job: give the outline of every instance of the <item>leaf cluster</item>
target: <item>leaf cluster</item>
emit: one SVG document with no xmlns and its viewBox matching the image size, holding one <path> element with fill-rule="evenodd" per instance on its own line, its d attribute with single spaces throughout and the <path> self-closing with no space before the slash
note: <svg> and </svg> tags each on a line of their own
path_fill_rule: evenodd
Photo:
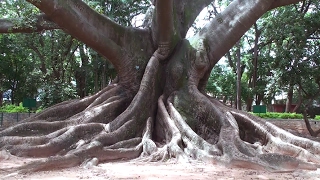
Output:
<svg viewBox="0 0 320 180">
<path fill-rule="evenodd" d="M 141 14 L 145 14 L 147 10 L 150 5 L 150 1 L 148 0 L 84 0 L 87 4 L 98 12 L 107 16 L 116 22 L 122 25 L 127 26 L 132 26 L 132 19 L 136 16 Z"/>
<path fill-rule="evenodd" d="M 319 61 L 320 53 L 319 49 L 320 45 L 320 16 L 319 1 L 307 0 L 305 2 L 294 5 L 278 8 L 267 13 L 257 21 L 257 30 L 253 27 L 245 34 L 239 42 L 241 49 L 241 69 L 242 67 L 241 86 L 242 90 L 241 95 L 244 102 L 250 98 L 257 99 L 259 96 L 265 104 L 270 104 L 277 94 L 288 91 L 289 86 L 300 87 L 303 91 L 302 97 L 305 99 L 318 96 L 320 87 L 320 66 Z M 225 72 L 218 72 L 223 77 L 218 77 L 216 70 L 213 70 L 211 79 L 209 79 L 208 91 L 214 89 L 214 92 L 224 91 L 229 92 L 232 97 L 235 93 L 234 81 L 227 80 L 229 75 Z M 227 63 L 227 68 L 236 77 L 236 53 L 237 47 L 233 47 L 230 52 L 232 62 Z M 255 36 L 258 35 L 258 53 L 257 70 L 253 65 Z M 234 91 L 226 91 L 223 84 L 228 85 L 233 87 Z M 256 78 L 256 82 L 253 78 L 253 72 L 257 71 Z"/>
</svg>

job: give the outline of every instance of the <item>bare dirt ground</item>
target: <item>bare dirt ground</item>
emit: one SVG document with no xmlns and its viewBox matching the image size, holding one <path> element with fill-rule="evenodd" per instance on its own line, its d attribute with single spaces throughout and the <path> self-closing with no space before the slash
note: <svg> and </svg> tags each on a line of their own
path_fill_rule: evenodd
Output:
<svg viewBox="0 0 320 180">
<path fill-rule="evenodd" d="M 141 162 L 133 161 L 104 163 L 92 168 L 77 167 L 60 170 L 46 171 L 42 172 L 19 174 L 6 171 L 24 164 L 33 160 L 31 159 L 12 156 L 1 150 L 0 155 L 0 179 L 3 180 L 49 180 L 53 179 L 66 180 L 75 180 L 82 179 L 86 180 L 89 179 L 100 180 L 141 179 L 151 180 L 156 179 L 179 180 L 203 180 L 207 179 L 224 180 L 230 180 L 237 179 L 235 180 L 274 179 L 285 179 L 289 180 L 304 179 L 320 179 L 320 168 L 316 171 L 297 171 L 289 173 L 273 173 L 264 171 L 236 168 L 228 168 L 220 165 L 191 162 L 193 163 L 154 162 Z"/>
<path fill-rule="evenodd" d="M 0 151 L 0 180 L 51 180 L 55 179 L 64 180 L 85 180 L 89 179 L 96 180 L 104 180 L 137 179 L 152 180 L 156 179 L 175 180 L 213 180 L 261 180 L 297 180 L 308 179 L 313 180 L 320 179 L 320 168 L 316 171 L 301 171 L 303 170 L 287 173 L 276 173 L 247 169 L 225 167 L 221 165 L 200 163 L 200 162 L 185 163 L 165 162 L 137 162 L 136 160 L 123 162 L 117 162 L 103 163 L 91 168 L 77 167 L 60 170 L 56 170 L 32 173 L 20 174 L 9 172 L 11 170 L 15 167 L 20 166 L 34 160 L 30 158 L 22 158 L 10 155 L 4 151 Z M 285 124 L 283 125 L 279 125 L 295 134 L 319 141 L 320 141 L 320 138 L 311 138 L 302 123 L 298 124 L 280 122 Z"/>
</svg>

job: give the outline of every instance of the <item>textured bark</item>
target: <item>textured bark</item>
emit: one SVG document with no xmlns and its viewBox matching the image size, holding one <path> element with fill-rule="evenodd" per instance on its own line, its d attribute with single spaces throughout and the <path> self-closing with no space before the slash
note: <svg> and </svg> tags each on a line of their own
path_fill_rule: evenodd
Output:
<svg viewBox="0 0 320 180">
<path fill-rule="evenodd" d="M 320 143 L 295 136 L 253 115 L 228 107 L 204 93 L 204 88 L 213 66 L 266 11 L 284 1 L 248 0 L 234 0 L 228 8 L 193 38 L 185 39 L 185 34 L 196 16 L 210 1 L 202 0 L 198 1 L 186 0 L 177 1 L 169 0 L 158 0 L 150 14 L 154 16 L 148 28 L 143 30 L 122 27 L 93 11 L 80 0 L 47 0 L 35 1 L 29 0 L 46 14 L 63 29 L 95 49 L 110 60 L 118 72 L 118 79 L 99 92 L 91 96 L 58 104 L 26 120 L 6 129 L 0 131 L 0 148 L 15 155 L 21 156 L 46 158 L 18 168 L 22 171 L 36 171 L 80 165 L 89 166 L 102 162 L 123 159 L 134 159 L 150 161 L 163 161 L 169 158 L 174 158 L 179 161 L 199 160 L 214 163 L 220 163 L 233 167 L 241 167 L 279 171 L 292 171 L 298 169 L 317 169 L 320 163 Z"/>
</svg>

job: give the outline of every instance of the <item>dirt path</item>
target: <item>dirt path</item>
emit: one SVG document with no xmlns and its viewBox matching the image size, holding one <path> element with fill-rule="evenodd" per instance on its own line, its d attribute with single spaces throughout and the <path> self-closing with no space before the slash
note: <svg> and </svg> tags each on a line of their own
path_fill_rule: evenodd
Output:
<svg viewBox="0 0 320 180">
<path fill-rule="evenodd" d="M 140 179 L 151 180 L 156 179 L 179 180 L 202 180 L 206 179 L 225 180 L 231 180 L 266 179 L 286 179 L 290 180 L 309 179 L 320 179 L 320 169 L 316 171 L 298 171 L 291 173 L 274 173 L 244 169 L 234 168 L 228 168 L 218 165 L 199 163 L 193 163 L 179 164 L 170 162 L 162 163 L 157 162 L 155 163 L 145 163 L 132 161 L 130 162 L 119 162 L 100 164 L 96 167 L 88 169 L 81 167 L 77 167 L 61 170 L 22 174 L 9 174 L 2 169 L 7 169 L 7 170 L 31 161 L 31 159 L 12 156 L 7 154 L 2 151 L 0 155 L 0 175 L 0 180 L 16 180 L 20 179 L 27 180 L 54 180 L 52 179 L 67 180 L 89 179 L 100 180 Z"/>
</svg>

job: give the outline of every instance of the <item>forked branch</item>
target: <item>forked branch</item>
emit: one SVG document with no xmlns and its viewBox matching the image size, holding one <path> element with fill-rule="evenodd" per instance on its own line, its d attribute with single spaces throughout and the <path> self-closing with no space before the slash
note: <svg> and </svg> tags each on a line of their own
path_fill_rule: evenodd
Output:
<svg viewBox="0 0 320 180">
<path fill-rule="evenodd" d="M 258 0 L 234 0 L 222 13 L 217 16 L 204 28 L 200 31 L 199 35 L 205 38 L 206 40 L 209 51 L 209 57 L 213 65 L 217 63 L 228 51 L 242 36 L 245 32 L 249 30 L 256 21 L 266 12 L 276 7 L 282 6 L 299 2 L 299 0 L 278 0 L 274 1 Z M 250 3 L 250 7 L 248 6 Z"/>
<path fill-rule="evenodd" d="M 123 52 L 121 38 L 128 34 L 132 32 L 109 19 L 90 8 L 87 4 L 80 0 L 59 0 L 55 1 L 51 0 L 40 0 L 42 1 L 27 0 L 34 5 L 47 15 L 53 21 L 65 31 L 75 37 L 79 40 L 91 47 L 104 56 L 109 59 L 116 69 L 119 69 L 120 66 L 126 63 L 123 57 Z"/>
</svg>

